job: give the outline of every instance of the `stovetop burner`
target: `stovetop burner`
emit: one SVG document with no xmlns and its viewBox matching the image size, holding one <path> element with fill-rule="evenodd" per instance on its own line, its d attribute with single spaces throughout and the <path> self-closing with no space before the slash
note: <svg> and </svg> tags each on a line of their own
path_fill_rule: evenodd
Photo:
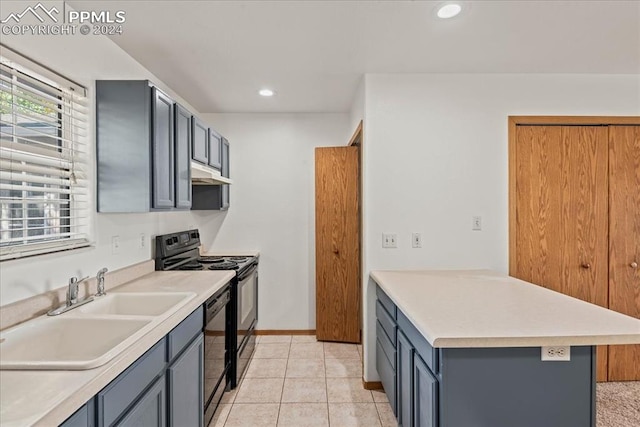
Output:
<svg viewBox="0 0 640 427">
<path fill-rule="evenodd" d="M 198 262 L 190 262 L 179 266 L 177 269 L 182 270 L 203 270 L 204 266 Z"/>
<path fill-rule="evenodd" d="M 237 263 L 233 261 L 225 261 L 221 262 L 218 262 L 213 264 L 208 267 L 211 270 L 233 270 L 238 269 L 238 263 Z"/>
<path fill-rule="evenodd" d="M 224 261 L 224 258 L 220 256 L 202 256 L 197 259 L 198 262 L 207 263 L 219 263 Z"/>
</svg>

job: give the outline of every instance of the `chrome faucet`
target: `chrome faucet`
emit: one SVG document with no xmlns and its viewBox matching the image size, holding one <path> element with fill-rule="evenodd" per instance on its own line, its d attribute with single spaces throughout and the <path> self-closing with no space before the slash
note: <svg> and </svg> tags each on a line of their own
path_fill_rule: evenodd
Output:
<svg viewBox="0 0 640 427">
<path fill-rule="evenodd" d="M 105 278 L 104 276 L 107 271 L 108 273 L 108 268 L 103 268 L 98 271 L 98 272 L 96 276 L 97 284 L 97 292 L 94 296 L 102 296 L 106 295 L 105 286 Z"/>
<path fill-rule="evenodd" d="M 66 295 L 66 303 L 57 308 L 52 310 L 47 313 L 49 316 L 53 316 L 58 315 L 77 307 L 85 304 L 91 301 L 93 301 L 93 297 L 87 297 L 81 300 L 78 300 L 78 285 L 82 282 L 89 278 L 89 276 L 83 278 L 79 280 L 75 276 L 70 278 Z"/>
</svg>

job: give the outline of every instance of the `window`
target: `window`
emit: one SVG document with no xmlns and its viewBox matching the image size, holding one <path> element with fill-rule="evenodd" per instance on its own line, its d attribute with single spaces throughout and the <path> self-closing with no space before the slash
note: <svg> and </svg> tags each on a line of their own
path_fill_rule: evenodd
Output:
<svg viewBox="0 0 640 427">
<path fill-rule="evenodd" d="M 87 109 L 84 103 L 84 89 L 70 88 L 62 78 L 60 83 L 50 77 L 56 75 L 38 64 L 6 58 L 4 46 L 0 70 L 0 260 L 8 259 L 80 247 L 89 245 L 88 233 L 89 207 L 86 142 L 87 132 Z M 46 77 L 33 70 L 49 72 Z"/>
</svg>

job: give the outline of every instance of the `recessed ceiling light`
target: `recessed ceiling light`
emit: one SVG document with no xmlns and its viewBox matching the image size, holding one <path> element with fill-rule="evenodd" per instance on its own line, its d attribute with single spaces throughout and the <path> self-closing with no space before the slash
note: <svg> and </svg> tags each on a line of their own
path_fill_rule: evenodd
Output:
<svg viewBox="0 0 640 427">
<path fill-rule="evenodd" d="M 438 9 L 437 14 L 438 18 L 446 19 L 454 17 L 461 12 L 462 8 L 459 4 L 454 3 L 450 3 L 444 5 Z"/>
<path fill-rule="evenodd" d="M 259 91 L 259 95 L 263 96 L 264 97 L 270 97 L 274 95 L 274 91 L 270 89 L 262 89 L 260 90 Z"/>
</svg>

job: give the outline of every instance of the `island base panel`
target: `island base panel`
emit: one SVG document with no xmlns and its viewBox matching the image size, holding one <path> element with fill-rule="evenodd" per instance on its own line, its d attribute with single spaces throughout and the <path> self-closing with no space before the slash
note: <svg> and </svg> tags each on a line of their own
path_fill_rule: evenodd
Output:
<svg viewBox="0 0 640 427">
<path fill-rule="evenodd" d="M 595 427 L 595 346 L 572 346 L 570 361 L 541 361 L 541 347 L 513 348 L 441 348 L 439 383 L 440 427 L 474 426 L 479 427 Z"/>
</svg>

